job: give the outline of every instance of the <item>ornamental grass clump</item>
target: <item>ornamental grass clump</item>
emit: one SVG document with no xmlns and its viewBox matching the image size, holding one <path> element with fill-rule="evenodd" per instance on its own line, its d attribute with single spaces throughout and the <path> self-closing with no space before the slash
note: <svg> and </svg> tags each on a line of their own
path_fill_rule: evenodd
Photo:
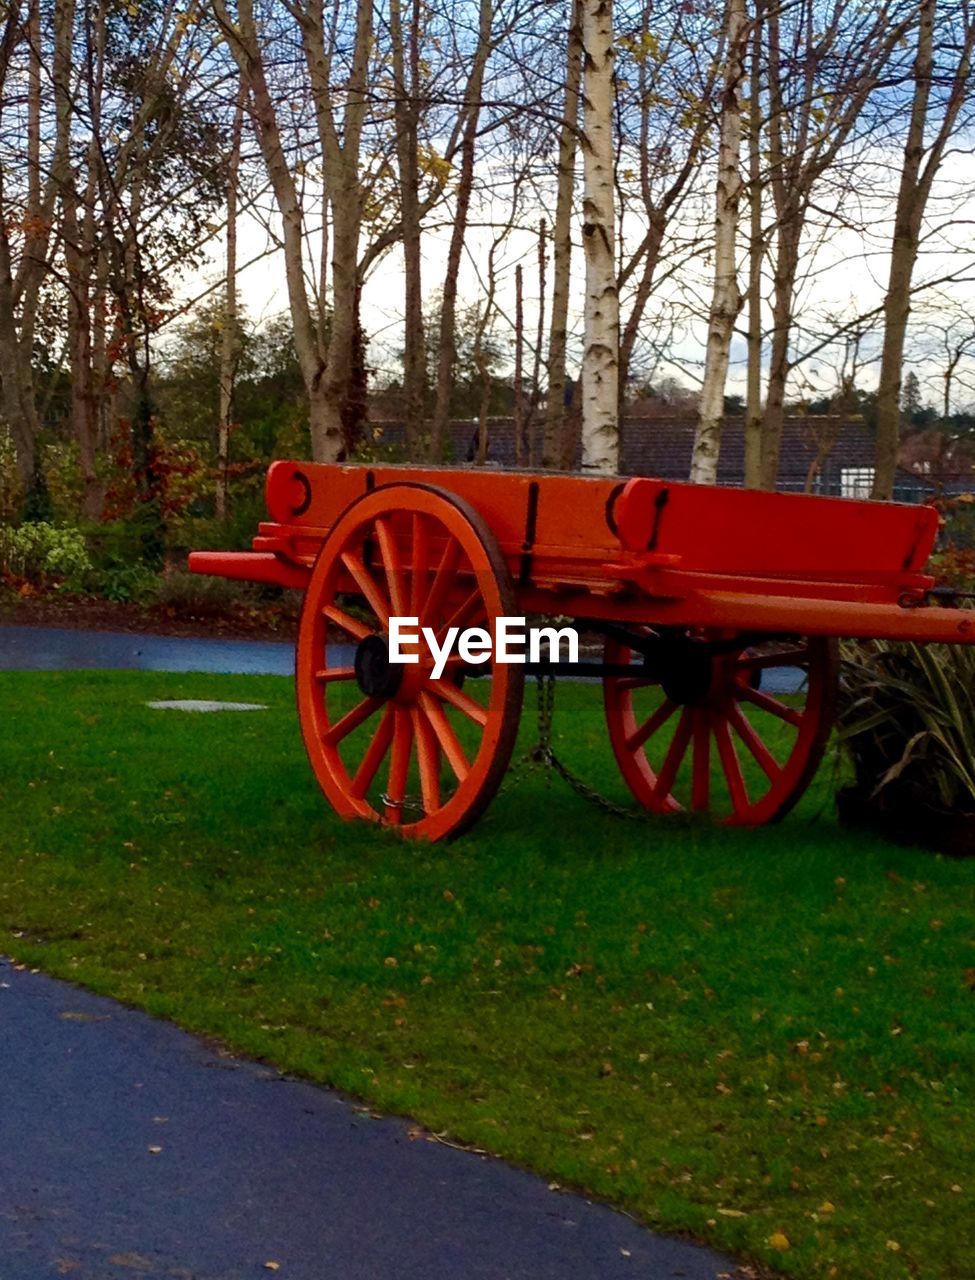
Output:
<svg viewBox="0 0 975 1280">
<path fill-rule="evenodd" d="M 873 816 L 913 843 L 927 832 L 939 832 L 950 818 L 953 833 L 951 851 L 975 852 L 975 646 L 851 643 L 844 647 L 839 721 L 840 737 L 852 761 L 856 782 L 840 807 L 862 819 Z"/>
</svg>

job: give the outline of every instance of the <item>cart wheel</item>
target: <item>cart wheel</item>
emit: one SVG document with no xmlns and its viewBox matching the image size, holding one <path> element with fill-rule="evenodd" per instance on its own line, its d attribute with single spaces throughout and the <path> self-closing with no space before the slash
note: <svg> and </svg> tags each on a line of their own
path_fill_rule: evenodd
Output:
<svg viewBox="0 0 975 1280">
<path fill-rule="evenodd" d="M 604 702 L 611 743 L 624 778 L 637 801 L 655 812 L 708 811 L 724 825 L 754 826 L 778 820 L 790 810 L 812 780 L 823 754 L 833 720 L 838 674 L 838 644 L 833 638 L 771 639 L 754 645 L 733 636 L 656 634 L 647 627 L 629 639 L 609 638 L 604 657 L 609 664 L 628 664 L 642 651 L 643 662 L 633 666 L 633 676 L 608 676 L 604 682 Z M 802 673 L 799 692 L 781 695 L 762 687 L 772 671 L 798 667 Z M 752 764 L 747 778 L 742 761 Z"/>
<path fill-rule="evenodd" d="M 496 792 L 508 764 L 517 734 L 524 682 L 522 666 L 492 663 L 490 680 L 473 679 L 463 688 L 463 664 L 455 651 L 440 679 L 433 679 L 433 655 L 422 638 L 410 651 L 419 657 L 415 665 L 389 662 L 389 616 L 418 617 L 420 627 L 433 628 L 440 646 L 449 627 L 482 627 L 493 634 L 493 619 L 516 613 L 508 568 L 489 529 L 475 510 L 458 498 L 427 485 L 396 484 L 378 488 L 353 503 L 334 525 L 318 556 L 308 586 L 300 622 L 296 658 L 296 688 L 302 735 L 318 783 L 339 816 L 380 822 L 413 837 L 436 841 L 458 834 L 479 816 Z"/>
</svg>

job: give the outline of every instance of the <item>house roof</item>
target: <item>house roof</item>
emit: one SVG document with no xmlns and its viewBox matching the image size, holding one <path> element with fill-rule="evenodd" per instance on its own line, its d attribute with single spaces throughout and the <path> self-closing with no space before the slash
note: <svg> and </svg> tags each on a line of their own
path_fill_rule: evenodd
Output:
<svg viewBox="0 0 975 1280">
<path fill-rule="evenodd" d="M 803 488 L 812 464 L 821 448 L 820 470 L 831 488 L 837 486 L 842 468 L 874 466 L 875 447 L 873 435 L 862 423 L 854 420 L 839 424 L 834 417 L 788 417 L 784 423 L 780 460 L 780 485 L 784 488 Z M 697 416 L 640 418 L 631 416 L 624 419 L 621 435 L 621 474 L 654 476 L 670 480 L 684 480 L 688 478 Z M 741 417 L 727 419 L 723 433 L 718 479 L 720 484 L 741 485 L 744 477 L 744 423 Z M 515 466 L 513 419 L 499 417 L 488 422 L 488 460 L 499 466 Z M 476 439 L 476 421 L 466 420 L 449 423 L 450 449 L 453 462 L 466 462 Z M 401 422 L 374 423 L 373 434 L 379 429 L 383 443 L 401 445 L 404 439 Z M 541 457 L 541 427 L 534 432 L 536 457 Z"/>
</svg>

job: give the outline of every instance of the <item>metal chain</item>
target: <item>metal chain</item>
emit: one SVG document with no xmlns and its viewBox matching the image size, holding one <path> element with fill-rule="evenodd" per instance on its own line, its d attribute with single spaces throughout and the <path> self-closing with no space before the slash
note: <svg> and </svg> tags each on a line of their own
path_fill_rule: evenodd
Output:
<svg viewBox="0 0 975 1280">
<path fill-rule="evenodd" d="M 623 806 L 605 796 L 568 767 L 555 753 L 552 745 L 556 682 L 556 676 L 542 673 L 536 677 L 536 692 L 538 740 L 509 770 L 508 776 L 496 794 L 504 794 L 537 770 L 544 770 L 547 783 L 553 774 L 561 778 L 577 795 L 613 816 L 638 821 L 654 821 L 657 816 L 652 811 Z M 424 813 L 425 809 L 420 798 L 406 795 L 398 802 L 386 794 L 379 796 L 382 805 Z"/>
<path fill-rule="evenodd" d="M 552 744 L 556 678 L 552 675 L 540 674 L 536 678 L 538 741 L 521 759 L 500 791 L 505 792 L 539 767 L 544 768 L 548 779 L 556 773 L 577 795 L 614 816 L 639 821 L 652 821 L 656 816 L 650 811 L 625 807 L 606 797 L 565 765 L 555 753 Z"/>
</svg>

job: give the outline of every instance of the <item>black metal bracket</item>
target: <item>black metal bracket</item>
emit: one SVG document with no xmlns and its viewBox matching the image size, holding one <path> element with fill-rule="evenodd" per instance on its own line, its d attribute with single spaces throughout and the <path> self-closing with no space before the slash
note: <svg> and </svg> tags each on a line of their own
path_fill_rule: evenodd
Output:
<svg viewBox="0 0 975 1280">
<path fill-rule="evenodd" d="M 975 600 L 975 592 L 964 591 L 948 586 L 938 586 L 930 589 L 919 596 L 911 593 L 906 593 L 900 597 L 898 603 L 904 609 L 922 608 L 931 604 L 935 604 L 950 608 L 959 608 L 959 602 L 965 600 Z"/>
</svg>

